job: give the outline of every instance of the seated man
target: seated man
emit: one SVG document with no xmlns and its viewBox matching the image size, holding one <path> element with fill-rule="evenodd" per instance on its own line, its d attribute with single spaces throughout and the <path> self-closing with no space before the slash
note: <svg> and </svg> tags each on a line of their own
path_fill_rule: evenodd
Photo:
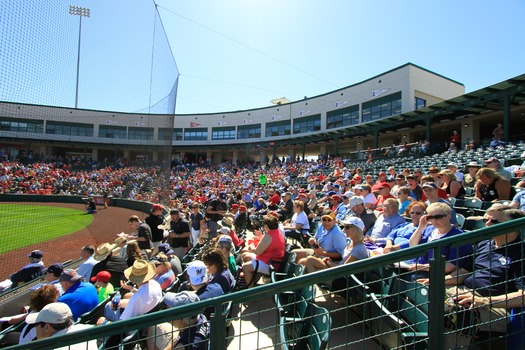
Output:
<svg viewBox="0 0 525 350">
<path fill-rule="evenodd" d="M 374 250 L 378 246 L 384 246 L 388 235 L 393 229 L 399 225 L 406 223 L 406 220 L 398 214 L 399 204 L 395 198 L 388 198 L 384 201 L 383 208 L 383 213 L 379 216 L 371 229 L 366 232 L 365 241 L 369 247 L 372 246 Z"/>
<path fill-rule="evenodd" d="M 27 256 L 29 260 L 29 264 L 25 265 L 22 269 L 17 272 L 10 275 L 10 279 L 12 283 L 12 288 L 17 287 L 19 283 L 26 283 L 42 275 L 44 271 L 44 264 L 42 260 L 43 255 L 42 251 L 38 250 L 34 250 Z"/>
<path fill-rule="evenodd" d="M 334 261 L 341 261 L 345 249 L 347 245 L 345 235 L 337 224 L 332 212 L 321 217 L 321 224 L 313 237 L 309 239 L 308 243 L 313 248 L 299 249 L 292 250 L 296 253 L 296 262 L 305 265 L 305 258 L 309 256 L 316 256 L 320 258 L 328 257 Z"/>
<path fill-rule="evenodd" d="M 448 304 L 455 308 L 455 302 L 461 307 L 469 308 L 478 313 L 478 327 L 472 326 L 470 334 L 474 334 L 479 331 L 506 332 L 509 325 L 512 329 L 513 324 L 507 324 L 512 309 L 520 310 L 524 302 L 524 292 L 525 278 L 523 267 L 525 244 L 519 231 L 515 231 L 485 240 L 475 245 L 474 254 L 470 256 L 466 263 L 456 269 L 445 277 L 445 284 L 450 286 L 446 291 Z M 516 209 L 505 208 L 485 214 L 487 215 L 487 226 L 525 217 L 524 213 Z M 516 341 L 516 337 L 524 339 L 523 329 L 518 328 L 518 332 L 507 337 L 508 344 Z M 466 342 L 471 341 L 460 334 L 453 334 L 457 337 L 454 341 L 460 338 Z M 421 279 L 421 283 L 428 283 L 429 279 Z"/>
<path fill-rule="evenodd" d="M 77 274 L 76 270 L 70 269 L 65 269 L 60 276 L 59 279 L 60 284 L 64 292 L 61 297 L 57 301 L 67 304 L 71 310 L 75 321 L 83 314 L 93 309 L 98 303 L 98 295 L 95 287 L 91 283 L 82 281 L 82 277 Z"/>
<path fill-rule="evenodd" d="M 26 319 L 26 324 L 35 324 L 36 334 L 38 340 L 87 329 L 92 327 L 91 325 L 77 324 L 73 324 L 73 315 L 68 305 L 59 302 L 55 302 L 45 305 L 40 312 L 32 313 L 29 314 Z M 95 340 L 90 340 L 86 342 L 77 344 L 65 348 L 74 349 L 79 349 L 94 350 L 99 349 Z"/>
</svg>

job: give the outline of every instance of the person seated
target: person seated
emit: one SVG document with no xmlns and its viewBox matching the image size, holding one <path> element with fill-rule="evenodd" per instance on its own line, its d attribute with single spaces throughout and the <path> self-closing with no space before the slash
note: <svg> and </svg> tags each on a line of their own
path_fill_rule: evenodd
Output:
<svg viewBox="0 0 525 350">
<path fill-rule="evenodd" d="M 405 217 L 410 217 L 411 221 L 404 224 L 399 225 L 387 235 L 385 247 L 381 250 L 377 250 L 371 255 L 383 254 L 409 247 L 409 240 L 413 233 L 418 228 L 420 217 L 425 214 L 427 206 L 424 202 L 418 201 L 413 201 L 407 208 L 405 212 Z"/>
<path fill-rule="evenodd" d="M 309 239 L 308 243 L 311 248 L 299 249 L 292 250 L 296 253 L 296 262 L 305 265 L 305 259 L 309 256 L 315 256 L 319 258 L 328 257 L 334 261 L 340 261 L 347 245 L 345 235 L 336 223 L 337 223 L 332 213 L 328 211 L 321 217 L 321 224 L 318 228 L 314 236 Z"/>
<path fill-rule="evenodd" d="M 212 248 L 203 253 L 202 260 L 206 266 L 207 271 L 210 278 L 209 283 L 216 283 L 220 285 L 223 290 L 224 294 L 228 293 L 232 291 L 235 284 L 235 279 L 230 271 L 228 267 L 228 262 L 223 254 L 216 248 Z"/>
<path fill-rule="evenodd" d="M 476 174 L 477 181 L 475 188 L 475 197 L 481 199 L 482 201 L 486 201 L 511 200 L 514 194 L 510 181 L 499 174 L 494 169 L 485 167 L 478 170 Z"/>
<path fill-rule="evenodd" d="M 235 227 L 235 232 L 237 232 L 241 234 L 246 230 L 248 218 L 247 213 L 247 209 L 246 205 L 240 205 L 238 214 L 235 218 L 233 224 L 234 229 Z"/>
<path fill-rule="evenodd" d="M 409 240 L 409 246 L 414 246 L 439 239 L 451 237 L 464 232 L 450 223 L 451 208 L 448 204 L 437 202 L 429 205 L 426 210 L 427 214 L 421 216 L 419 224 Z M 447 246 L 442 248 L 442 255 L 445 256 L 446 262 L 445 270 L 448 274 L 455 269 L 457 265 L 464 263 L 464 259 L 473 251 L 470 244 L 454 247 Z M 427 276 L 430 266 L 430 261 L 433 257 L 433 250 L 429 250 L 422 256 L 415 259 L 408 269 L 414 271 L 418 271 L 411 277 L 416 278 Z"/>
<path fill-rule="evenodd" d="M 161 243 L 158 248 L 158 252 L 166 255 L 171 266 L 171 270 L 172 270 L 175 276 L 177 276 L 182 273 L 182 268 L 181 263 L 178 257 L 176 256 L 168 243 Z"/>
<path fill-rule="evenodd" d="M 114 292 L 114 286 L 110 283 L 111 275 L 108 271 L 101 271 L 89 281 L 95 285 L 97 289 L 98 298 L 98 302 L 100 303 L 107 299 L 109 295 Z"/>
<path fill-rule="evenodd" d="M 479 318 L 475 324 L 471 324 L 471 332 L 464 332 L 460 334 L 452 334 L 455 336 L 454 343 L 459 338 L 462 342 L 453 346 L 468 344 L 470 340 L 470 334 L 476 334 L 476 331 L 486 331 L 506 333 L 508 328 L 515 329 L 517 333 L 511 334 L 506 338 L 510 349 L 521 347 L 515 343 L 522 342 L 525 335 L 523 328 L 519 324 L 519 317 L 517 318 L 518 324 L 508 324 L 512 312 L 521 309 L 524 303 L 524 297 L 525 273 L 523 265 L 525 244 L 521 237 L 521 233 L 519 230 L 496 236 L 478 243 L 474 247 L 474 253 L 469 256 L 464 264 L 456 266 L 445 275 L 446 295 L 446 304 L 454 307 L 452 312 L 457 313 L 455 303 L 461 307 L 477 311 Z M 487 227 L 501 223 L 525 217 L 525 212 L 512 208 L 502 208 L 485 213 Z M 428 277 L 417 281 L 426 284 L 430 282 Z"/>
<path fill-rule="evenodd" d="M 222 253 L 228 262 L 228 267 L 231 273 L 234 277 L 237 276 L 238 271 L 236 259 L 234 254 L 232 253 L 234 248 L 233 242 L 230 236 L 226 235 L 219 235 L 217 238 L 216 248 Z"/>
<path fill-rule="evenodd" d="M 97 213 L 96 203 L 92 197 L 91 196 L 88 200 L 87 209 L 86 209 L 88 214 L 93 214 Z"/>
<path fill-rule="evenodd" d="M 276 264 L 281 262 L 284 256 L 285 246 L 285 240 L 279 229 L 279 219 L 273 215 L 267 215 L 263 217 L 263 225 L 265 233 L 256 248 L 250 245 L 242 251 L 242 259 L 243 263 L 242 268 L 245 280 L 249 288 L 255 285 L 255 276 L 259 273 L 270 275 L 270 264 L 272 263 Z"/>
<path fill-rule="evenodd" d="M 406 210 L 410 204 L 414 202 L 414 198 L 410 197 L 410 193 L 411 191 L 409 187 L 405 186 L 401 186 L 398 190 L 397 195 L 397 200 L 399 204 L 398 214 L 402 215 L 406 215 Z"/>
<path fill-rule="evenodd" d="M 289 238 L 296 239 L 303 243 L 303 236 L 307 236 L 310 228 L 309 220 L 304 210 L 304 202 L 300 200 L 295 200 L 293 210 L 294 208 L 294 213 L 290 220 L 283 221 L 283 227 L 285 231 L 285 236 Z"/>
<path fill-rule="evenodd" d="M 94 259 L 99 262 L 93 266 L 90 278 L 94 277 L 101 271 L 107 271 L 111 273 L 111 278 L 110 283 L 114 286 L 119 286 L 120 282 L 124 275 L 124 271 L 129 267 L 126 262 L 125 258 L 119 254 L 120 249 L 116 244 L 104 243 L 97 247 L 94 257 Z"/>
<path fill-rule="evenodd" d="M 205 315 L 200 313 L 192 316 L 158 324 L 148 328 L 147 348 L 157 350 L 167 350 L 179 348 L 190 348 L 194 350 L 209 350 L 210 325 Z M 164 304 L 169 308 L 173 308 L 199 301 L 200 299 L 195 292 L 188 291 L 183 291 L 179 293 L 166 293 L 164 300 Z"/>
<path fill-rule="evenodd" d="M 44 264 L 42 260 L 43 256 L 42 251 L 38 250 L 34 250 L 27 256 L 30 262 L 20 270 L 10 275 L 9 279 L 12 283 L 11 286 L 12 288 L 17 287 L 19 283 L 26 283 L 35 279 L 43 275 L 44 271 Z"/>
<path fill-rule="evenodd" d="M 143 253 L 138 244 L 135 240 L 131 240 L 133 241 L 128 241 L 126 246 L 125 253 L 127 266 L 129 267 L 133 266 L 134 261 L 141 259 L 147 259 L 147 255 Z"/>
<path fill-rule="evenodd" d="M 139 259 L 134 262 L 133 266 L 128 268 L 124 272 L 127 282 L 121 281 L 121 291 L 129 291 L 119 302 L 116 306 L 117 312 L 111 308 L 115 307 L 110 303 L 106 304 L 105 316 L 101 317 L 97 320 L 97 325 L 101 325 L 118 320 L 124 320 L 145 314 L 158 305 L 162 298 L 162 290 L 160 284 L 153 279 L 155 272 L 155 268 L 152 263 L 145 260 Z"/>
<path fill-rule="evenodd" d="M 61 296 L 64 292 L 61 285 L 59 281 L 59 279 L 64 269 L 64 265 L 60 263 L 56 263 L 51 265 L 46 269 L 45 268 L 44 280 L 50 284 L 55 286 L 58 290 Z"/>
<path fill-rule="evenodd" d="M 383 213 L 379 216 L 371 229 L 367 231 L 364 239 L 369 249 L 373 250 L 379 247 L 384 247 L 386 242 L 387 235 L 397 226 L 405 223 L 406 221 L 403 217 L 398 214 L 399 205 L 396 199 L 390 198 L 385 200 L 383 207 Z"/>
<path fill-rule="evenodd" d="M 38 340 L 84 330 L 92 327 L 91 325 L 79 324 L 74 324 L 74 317 L 71 309 L 67 304 L 59 302 L 53 302 L 45 306 L 38 312 L 30 314 L 26 318 L 26 323 L 35 325 L 36 333 Z M 96 340 L 89 340 L 89 341 L 69 346 L 72 349 L 77 348 L 79 349 L 94 350 L 98 349 Z"/>
<path fill-rule="evenodd" d="M 364 243 L 364 236 L 363 234 L 364 224 L 361 219 L 355 217 L 351 217 L 346 220 L 341 221 L 340 223 L 343 227 L 346 237 L 350 239 L 350 243 L 346 246 L 342 255 L 342 259 L 337 263 L 332 261 L 331 257 L 325 257 L 321 258 L 314 256 L 309 256 L 305 258 L 305 273 L 309 273 L 341 265 L 346 264 L 366 258 L 369 256 L 368 251 Z"/>
<path fill-rule="evenodd" d="M 440 170 L 439 174 L 441 181 L 440 188 L 445 190 L 448 198 L 452 198 L 461 199 L 465 197 L 466 191 L 462 184 L 458 181 L 456 176 L 450 169 L 445 169 L 441 171 Z"/>
<path fill-rule="evenodd" d="M 366 233 L 374 224 L 377 219 L 376 215 L 370 210 L 365 207 L 364 204 L 363 198 L 359 196 L 352 196 L 349 201 L 348 208 L 351 210 L 347 214 L 343 220 L 347 219 L 349 217 L 353 216 L 357 217 L 361 219 L 365 225 L 364 233 Z"/>
<path fill-rule="evenodd" d="M 171 268 L 171 265 L 169 261 L 167 256 L 163 253 L 158 253 L 152 260 L 152 262 L 155 267 L 155 274 L 153 278 L 156 281 L 160 284 L 162 290 L 164 291 L 172 285 L 175 281 L 176 277 Z"/>
<path fill-rule="evenodd" d="M 93 309 L 98 303 L 98 297 L 96 289 L 91 283 L 82 281 L 82 275 L 77 274 L 76 270 L 70 269 L 65 269 L 59 277 L 59 281 L 64 292 L 57 301 L 67 304 L 70 308 L 75 321 L 83 314 Z"/>
</svg>

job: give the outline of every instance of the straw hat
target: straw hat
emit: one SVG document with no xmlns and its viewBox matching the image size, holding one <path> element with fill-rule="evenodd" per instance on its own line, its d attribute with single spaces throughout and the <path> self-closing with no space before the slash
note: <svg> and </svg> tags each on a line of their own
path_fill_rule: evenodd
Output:
<svg viewBox="0 0 525 350">
<path fill-rule="evenodd" d="M 124 274 L 127 279 L 135 284 L 140 285 L 150 280 L 155 274 L 155 267 L 147 261 L 142 259 L 139 259 L 134 261 L 134 265 L 124 271 Z"/>
<path fill-rule="evenodd" d="M 106 259 L 109 255 L 111 255 L 113 251 L 117 246 L 116 244 L 104 243 L 100 245 L 99 245 L 94 255 L 94 259 L 98 261 L 102 261 Z"/>
</svg>

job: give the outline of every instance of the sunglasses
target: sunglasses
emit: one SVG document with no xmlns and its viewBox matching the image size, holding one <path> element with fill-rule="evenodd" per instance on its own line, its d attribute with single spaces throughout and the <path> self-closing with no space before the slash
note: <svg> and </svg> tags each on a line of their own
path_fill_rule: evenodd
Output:
<svg viewBox="0 0 525 350">
<path fill-rule="evenodd" d="M 422 212 L 413 212 L 413 211 L 409 213 L 412 215 L 421 215 L 424 213 Z"/>
<path fill-rule="evenodd" d="M 344 224 L 343 229 L 346 230 L 350 229 L 354 227 L 353 225 L 345 225 Z"/>
<path fill-rule="evenodd" d="M 437 220 L 441 219 L 447 216 L 446 214 L 439 214 L 435 215 L 429 215 L 427 216 L 428 220 L 435 220 L 433 219 Z"/>
<path fill-rule="evenodd" d="M 324 222 L 328 222 L 326 221 L 330 222 L 333 220 L 330 218 L 322 218 L 323 223 Z"/>
<path fill-rule="evenodd" d="M 496 219 L 491 218 L 491 219 L 484 218 L 483 221 L 487 223 L 495 224 L 500 223 L 500 221 Z"/>
</svg>

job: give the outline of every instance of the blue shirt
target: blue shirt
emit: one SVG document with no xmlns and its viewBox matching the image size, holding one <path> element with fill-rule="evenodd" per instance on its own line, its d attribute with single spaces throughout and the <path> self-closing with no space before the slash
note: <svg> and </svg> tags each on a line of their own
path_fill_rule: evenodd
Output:
<svg viewBox="0 0 525 350">
<path fill-rule="evenodd" d="M 523 211 L 525 211 L 525 191 L 521 191 L 517 193 L 516 194 L 511 201 L 516 202 L 519 204 L 519 209 Z"/>
<path fill-rule="evenodd" d="M 414 226 L 413 223 L 408 223 L 402 224 L 398 226 L 389 233 L 386 238 L 387 242 L 389 240 L 393 241 L 393 245 L 399 245 L 401 249 L 409 247 L 409 240 L 413 233 L 417 228 L 417 226 Z"/>
<path fill-rule="evenodd" d="M 98 296 L 95 286 L 89 283 L 79 281 L 71 286 L 63 295 L 58 298 L 57 302 L 62 302 L 68 305 L 72 312 L 73 316 L 73 320 L 77 320 L 79 316 L 87 312 L 92 310 L 98 303 Z"/>
<path fill-rule="evenodd" d="M 350 210 L 344 203 L 340 203 L 342 204 L 339 204 L 336 210 L 337 212 L 336 216 L 336 220 L 343 220 L 346 215 Z"/>
<path fill-rule="evenodd" d="M 338 252 L 342 257 L 347 244 L 345 235 L 340 228 L 336 225 L 328 232 L 321 224 L 316 231 L 315 238 L 318 242 L 322 249 L 327 252 Z"/>
<path fill-rule="evenodd" d="M 443 247 L 441 252 L 443 256 L 445 256 L 446 261 L 455 265 L 462 267 L 465 265 L 466 258 L 472 254 L 472 244 L 467 244 L 462 246 L 457 247 L 453 247 L 447 246 Z M 437 229 L 433 226 L 429 225 L 423 230 L 419 244 L 427 243 L 431 238 L 432 232 Z M 433 250 L 427 250 L 424 255 L 418 258 L 418 264 L 428 264 L 433 257 Z M 439 238 L 440 239 L 446 238 L 460 234 L 464 232 L 456 227 L 452 225 L 452 229 L 444 235 Z"/>
<path fill-rule="evenodd" d="M 374 225 L 368 232 L 367 230 L 367 235 L 376 240 L 376 244 L 385 243 L 387 235 L 396 227 L 406 222 L 406 220 L 397 213 L 387 217 L 384 215 L 379 216 Z"/>
</svg>

